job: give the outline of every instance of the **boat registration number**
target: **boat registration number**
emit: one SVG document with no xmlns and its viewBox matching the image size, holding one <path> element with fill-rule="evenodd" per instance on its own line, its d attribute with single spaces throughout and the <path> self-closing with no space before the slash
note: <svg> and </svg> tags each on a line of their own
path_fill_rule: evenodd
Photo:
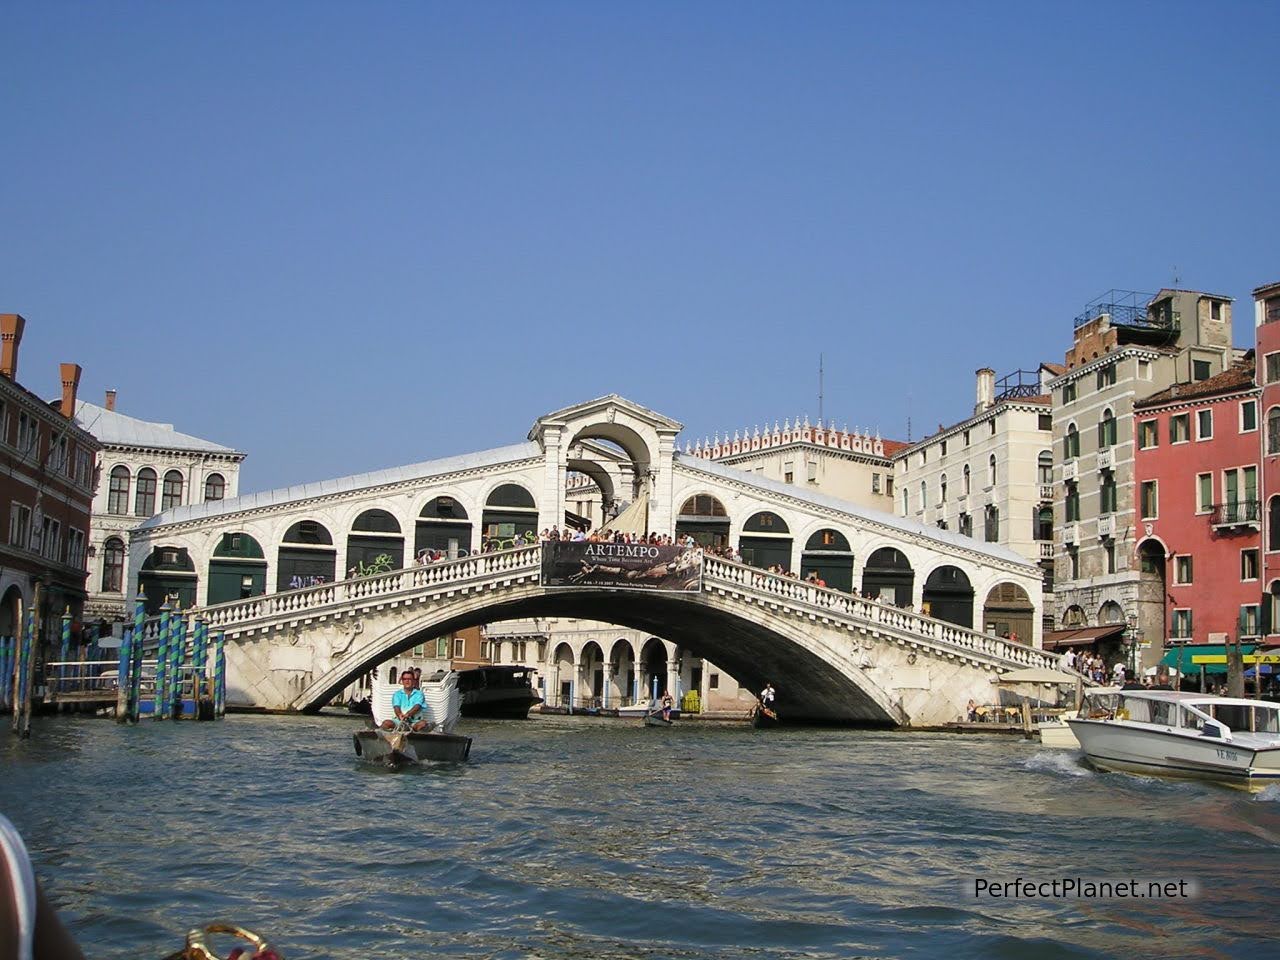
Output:
<svg viewBox="0 0 1280 960">
<path fill-rule="evenodd" d="M 1215 748 L 1218 757 L 1222 759 L 1226 759 L 1234 762 L 1238 762 L 1238 757 L 1237 752 L 1220 748 Z"/>
</svg>

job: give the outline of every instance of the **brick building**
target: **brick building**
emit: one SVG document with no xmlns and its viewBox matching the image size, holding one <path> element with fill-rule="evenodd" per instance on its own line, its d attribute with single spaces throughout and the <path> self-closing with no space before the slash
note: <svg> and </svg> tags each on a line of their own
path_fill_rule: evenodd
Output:
<svg viewBox="0 0 1280 960">
<path fill-rule="evenodd" d="M 1164 636 L 1174 645 L 1216 645 L 1218 655 L 1227 639 L 1256 642 L 1262 631 L 1261 521 L 1259 475 L 1259 391 L 1254 384 L 1254 356 L 1248 355 L 1229 369 L 1206 380 L 1176 383 L 1134 404 L 1135 440 L 1135 501 L 1132 522 L 1136 530 L 1141 602 L 1159 605 L 1164 611 Z"/>
<path fill-rule="evenodd" d="M 26 322 L 17 313 L 0 315 L 0 531 L 0 635 L 17 636 L 29 610 L 35 609 L 39 626 L 38 662 L 48 658 L 49 651 L 60 639 L 62 614 L 69 609 L 78 630 L 86 597 L 86 561 L 92 499 L 96 481 L 93 461 L 100 445 L 90 434 L 76 426 L 73 418 L 81 368 L 73 363 L 60 364 L 61 398 L 51 404 L 17 382 L 19 350 Z"/>
</svg>

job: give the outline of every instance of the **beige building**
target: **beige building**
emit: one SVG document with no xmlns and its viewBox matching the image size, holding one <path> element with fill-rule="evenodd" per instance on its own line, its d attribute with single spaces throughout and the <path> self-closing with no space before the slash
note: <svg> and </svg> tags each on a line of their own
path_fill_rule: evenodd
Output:
<svg viewBox="0 0 1280 960">
<path fill-rule="evenodd" d="M 126 594 L 128 544 L 131 531 L 152 515 L 177 506 L 232 498 L 238 496 L 239 470 L 245 454 L 222 445 L 176 431 L 171 424 L 149 422 L 125 415 L 116 410 L 116 390 L 106 392 L 104 407 L 80 400 L 76 405 L 76 424 L 97 438 L 103 447 L 97 455 L 98 484 L 93 504 L 90 533 L 87 619 L 118 621 L 132 617 L 132 604 Z"/>
<path fill-rule="evenodd" d="M 895 510 L 900 516 L 1008 547 L 1045 571 L 1045 609 L 1051 609 L 1053 549 L 1052 528 L 1052 417 L 1047 386 L 1055 368 L 1043 364 L 1038 371 L 1018 371 L 998 381 L 989 367 L 977 371 L 976 400 L 972 416 L 898 451 L 892 458 L 896 480 Z M 1032 600 L 1013 585 L 1002 585 L 981 603 L 983 622 L 975 628 L 1028 641 L 1034 636 Z M 938 584 L 937 589 L 965 595 L 968 583 Z"/>
<path fill-rule="evenodd" d="M 1057 531 L 1054 606 L 1058 626 L 1068 628 L 1125 625 L 1125 643 L 1136 661 L 1139 650 L 1143 666 L 1153 665 L 1161 656 L 1164 628 L 1164 598 L 1142 595 L 1135 549 L 1142 536 L 1135 529 L 1133 403 L 1178 382 L 1201 381 L 1224 371 L 1240 354 L 1231 347 L 1231 297 L 1166 288 L 1153 296 L 1114 290 L 1092 302 L 1075 321 L 1073 346 L 1065 355 L 1066 372 L 1048 383 L 1053 395 L 1053 438 L 1055 457 L 1054 525 Z"/>
<path fill-rule="evenodd" d="M 776 481 L 806 488 L 858 505 L 892 513 L 894 492 L 892 456 L 907 445 L 856 429 L 837 430 L 834 423 L 812 425 L 806 417 L 769 428 L 735 431 L 733 435 L 686 445 L 685 453 L 711 460 Z"/>
</svg>

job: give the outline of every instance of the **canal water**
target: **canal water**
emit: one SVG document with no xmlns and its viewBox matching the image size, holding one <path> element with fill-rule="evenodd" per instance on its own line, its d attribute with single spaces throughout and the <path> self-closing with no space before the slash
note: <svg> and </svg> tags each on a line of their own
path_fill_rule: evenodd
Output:
<svg viewBox="0 0 1280 960">
<path fill-rule="evenodd" d="M 0 807 L 25 835 L 40 875 L 91 958 L 157 958 L 175 949 L 188 926 L 225 918 L 269 935 L 290 960 L 301 958 L 743 958 L 968 957 L 1274 957 L 1276 944 L 1275 869 L 1280 848 L 1280 796 L 1090 772 L 1067 754 L 1009 738 L 815 729 L 765 731 L 693 724 L 658 730 L 620 721 L 562 718 L 466 724 L 476 743 L 469 764 L 392 773 L 360 764 L 351 746 L 354 717 L 232 717 L 221 723 L 121 727 L 105 720 L 38 720 L 30 743 L 0 733 Z M 1189 881 L 1194 899 L 975 899 L 976 880 L 1011 882 L 1016 878 L 1042 881 Z"/>
</svg>

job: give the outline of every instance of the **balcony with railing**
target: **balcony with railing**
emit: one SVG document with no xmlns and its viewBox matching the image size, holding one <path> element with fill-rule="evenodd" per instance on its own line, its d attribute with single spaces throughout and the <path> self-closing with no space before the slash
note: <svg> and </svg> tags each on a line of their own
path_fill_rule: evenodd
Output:
<svg viewBox="0 0 1280 960">
<path fill-rule="evenodd" d="M 1214 528 L 1221 529 L 1237 527 L 1261 529 L 1260 500 L 1241 500 L 1219 504 L 1214 504 L 1210 519 L 1210 523 Z"/>
<path fill-rule="evenodd" d="M 1114 454 L 1111 448 L 1099 449 L 1097 456 L 1097 469 L 1102 470 L 1114 469 Z"/>
<path fill-rule="evenodd" d="M 1052 502 L 1054 498 L 1054 487 L 1052 483 L 1045 484 L 1043 483 L 1039 485 L 1039 500 L 1042 502 Z"/>
</svg>

